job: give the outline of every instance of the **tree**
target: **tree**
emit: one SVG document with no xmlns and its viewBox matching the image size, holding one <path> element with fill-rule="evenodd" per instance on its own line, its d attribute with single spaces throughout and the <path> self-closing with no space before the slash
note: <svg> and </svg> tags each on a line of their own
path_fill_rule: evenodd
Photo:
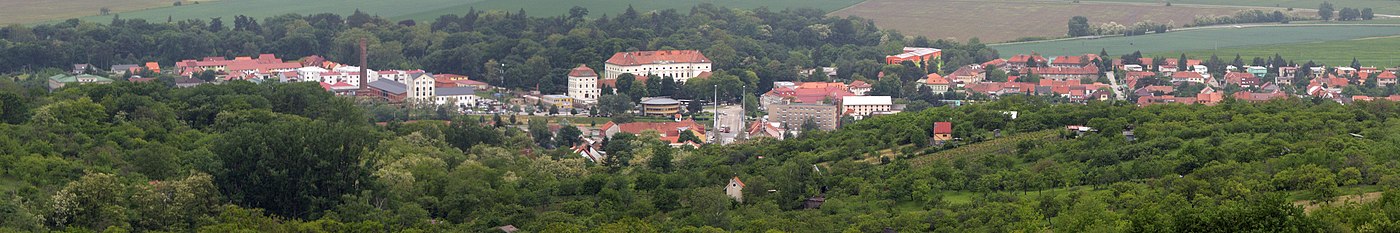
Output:
<svg viewBox="0 0 1400 233">
<path fill-rule="evenodd" d="M 1372 9 L 1373 8 L 1365 8 L 1361 9 L 1360 14 L 1361 19 L 1366 20 L 1372 20 L 1374 17 L 1374 13 Z"/>
<path fill-rule="evenodd" d="M 635 81 L 636 76 L 630 73 L 624 73 L 619 75 L 616 79 L 616 87 L 619 94 L 625 93 L 629 93 L 631 91 Z M 632 96 L 632 98 L 639 98 L 642 96 Z"/>
<path fill-rule="evenodd" d="M 648 162 L 648 167 L 654 170 L 664 173 L 671 171 L 673 164 L 673 155 L 674 151 L 668 146 L 656 146 L 654 153 Z M 695 137 L 693 133 L 690 133 L 691 137 Z"/>
<path fill-rule="evenodd" d="M 538 146 L 546 148 L 553 148 L 553 134 L 547 125 L 547 120 L 540 119 L 538 120 L 530 120 L 528 123 L 528 131 Z"/>
<path fill-rule="evenodd" d="M 335 206 L 342 195 L 358 193 L 370 185 L 370 171 L 361 165 L 366 149 L 378 141 L 366 127 L 334 124 L 322 121 L 278 121 L 265 124 L 243 124 L 217 140 L 211 151 L 215 152 L 223 166 L 220 174 L 215 175 L 215 182 L 232 201 L 243 206 L 262 208 L 281 216 L 305 218 Z"/>
<path fill-rule="evenodd" d="M 1185 54 L 1183 52 L 1178 59 L 1176 63 L 1179 71 L 1188 71 L 1192 68 L 1188 65 L 1188 60 Z"/>
<path fill-rule="evenodd" d="M 693 115 L 699 113 L 703 111 L 703 106 L 700 102 L 699 100 L 692 100 L 687 104 L 686 109 L 688 114 Z"/>
<path fill-rule="evenodd" d="M 211 20 L 208 26 L 208 31 L 213 32 L 218 32 L 222 31 L 224 27 L 222 22 L 221 17 L 214 17 L 216 18 L 211 18 Z"/>
<path fill-rule="evenodd" d="M 693 131 L 689 130 L 685 130 L 681 132 L 680 133 L 678 137 L 677 142 L 678 143 L 683 143 L 687 141 L 693 142 L 698 144 L 703 142 L 704 141 L 697 136 L 696 136 Z"/>
<path fill-rule="evenodd" d="M 820 125 L 816 122 L 814 118 L 808 118 L 803 121 L 803 122 L 800 127 L 805 136 L 806 132 L 813 132 L 819 130 L 820 130 Z"/>
<path fill-rule="evenodd" d="M 625 95 L 603 95 L 599 97 L 598 104 L 598 108 L 603 116 L 626 115 L 634 106 L 630 98 Z"/>
<path fill-rule="evenodd" d="M 1318 9 L 1318 16 L 1322 18 L 1324 21 L 1331 20 L 1334 15 L 1334 10 L 1333 5 L 1329 2 L 1325 1 L 1321 3 Z"/>
<path fill-rule="evenodd" d="M 1085 16 L 1074 16 L 1069 20 L 1068 25 L 1068 36 L 1072 37 L 1076 37 L 1087 36 L 1092 35 L 1088 20 Z"/>
<path fill-rule="evenodd" d="M 582 131 L 575 126 L 567 120 L 560 120 L 560 125 L 561 127 L 559 131 L 558 136 L 556 139 L 557 143 L 555 144 L 559 147 L 570 147 L 579 144 L 581 140 L 581 136 L 583 135 Z"/>
</svg>

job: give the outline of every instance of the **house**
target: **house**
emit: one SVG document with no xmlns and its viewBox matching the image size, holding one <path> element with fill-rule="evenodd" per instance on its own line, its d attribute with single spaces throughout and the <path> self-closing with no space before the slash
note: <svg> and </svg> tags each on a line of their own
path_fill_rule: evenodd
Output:
<svg viewBox="0 0 1400 233">
<path fill-rule="evenodd" d="M 1144 78 L 1148 78 L 1156 76 L 1156 73 L 1148 71 L 1129 71 L 1124 74 L 1125 84 L 1130 88 L 1134 88 L 1138 86 L 1137 83 Z"/>
<path fill-rule="evenodd" d="M 1250 66 L 1246 67 L 1245 72 L 1253 75 L 1257 77 L 1262 77 L 1266 76 L 1268 72 L 1267 68 L 1260 66 Z"/>
<path fill-rule="evenodd" d="M 1008 61 L 1009 60 L 998 58 L 980 64 L 984 67 L 1005 70 L 1005 66 Z"/>
<path fill-rule="evenodd" d="M 1229 72 L 1224 75 L 1226 84 L 1235 85 L 1244 88 L 1255 87 L 1261 84 L 1261 80 L 1253 74 L 1242 72 Z"/>
<path fill-rule="evenodd" d="M 762 138 L 772 138 L 782 140 L 785 138 L 786 130 L 784 130 L 779 122 L 771 122 L 764 119 L 756 120 L 747 128 L 747 139 Z"/>
<path fill-rule="evenodd" d="M 50 76 L 48 79 L 48 83 L 50 91 L 58 89 L 70 84 L 111 84 L 114 80 L 105 77 L 93 75 L 85 74 L 71 75 L 73 74 L 60 74 L 58 75 Z"/>
<path fill-rule="evenodd" d="M 743 202 L 743 196 L 742 189 L 746 186 L 736 175 L 735 177 L 731 178 L 725 188 L 725 192 L 728 196 L 741 203 Z"/>
<path fill-rule="evenodd" d="M 1198 73 L 1194 72 L 1176 72 L 1171 75 L 1171 82 L 1175 83 L 1180 82 L 1185 82 L 1206 83 L 1205 77 Z"/>
<path fill-rule="evenodd" d="M 963 90 L 973 93 L 979 93 L 987 95 L 991 97 L 997 97 L 1009 94 L 1035 94 L 1035 84 L 1015 82 L 985 82 L 983 83 L 969 84 L 964 86 Z"/>
<path fill-rule="evenodd" d="M 949 91 L 951 82 L 940 75 L 936 73 L 930 73 L 923 79 L 918 82 L 921 87 L 929 87 L 932 93 L 939 94 Z"/>
<path fill-rule="evenodd" d="M 655 116 L 671 116 L 680 113 L 681 103 L 674 99 L 663 97 L 652 97 L 650 98 L 644 98 L 639 102 L 642 106 L 642 115 Z"/>
<path fill-rule="evenodd" d="M 908 61 L 920 66 L 926 61 L 930 61 L 938 59 L 941 55 L 941 50 L 932 48 L 910 47 L 905 47 L 902 49 L 903 53 L 887 56 L 886 61 L 887 64 L 900 64 L 903 62 Z"/>
<path fill-rule="evenodd" d="M 883 114 L 890 113 L 893 105 L 891 96 L 847 96 L 841 98 L 841 107 L 840 112 L 846 115 L 851 115 L 857 120 L 876 114 Z"/>
<path fill-rule="evenodd" d="M 1137 89 L 1133 92 L 1137 96 L 1151 96 L 1168 95 L 1174 92 L 1174 87 L 1165 85 L 1150 85 L 1145 87 Z"/>
<path fill-rule="evenodd" d="M 433 77 L 435 82 L 434 86 L 438 88 L 453 87 L 471 87 L 477 90 L 485 90 L 490 88 L 490 85 L 484 82 L 471 80 L 466 76 L 453 74 L 434 74 Z"/>
<path fill-rule="evenodd" d="M 178 78 L 174 80 L 176 87 L 181 88 L 185 88 L 198 86 L 207 83 L 203 80 L 192 78 Z"/>
<path fill-rule="evenodd" d="M 1381 72 L 1377 76 L 1377 85 L 1382 86 L 1388 87 L 1393 86 L 1397 83 L 1397 76 L 1394 72 L 1388 71 L 1378 71 Z"/>
<path fill-rule="evenodd" d="M 689 142 L 680 142 L 680 135 L 688 131 L 698 139 L 703 144 L 706 140 L 706 130 L 703 125 L 697 123 L 691 119 L 684 119 L 680 121 L 670 122 L 634 122 L 619 124 L 613 122 L 609 122 L 600 127 L 603 136 L 610 138 L 618 133 L 624 132 L 639 135 L 647 132 L 654 133 L 663 141 L 674 147 L 685 145 Z"/>
<path fill-rule="evenodd" d="M 952 140 L 953 126 L 951 122 L 935 122 L 934 124 L 932 140 L 937 144 L 951 140 Z"/>
<path fill-rule="evenodd" d="M 1028 69 L 1027 74 L 1033 74 L 1041 76 L 1044 79 L 1048 79 L 1060 81 L 1070 80 L 1097 79 L 1100 75 L 1098 66 L 1088 65 L 1087 66 L 1077 67 L 1033 67 Z"/>
<path fill-rule="evenodd" d="M 600 94 L 600 88 L 597 81 L 598 77 L 597 73 L 592 69 L 584 65 L 579 65 L 578 67 L 571 69 L 567 76 L 568 82 L 567 86 L 568 96 L 577 100 L 590 103 L 596 101 Z"/>
<path fill-rule="evenodd" d="M 1009 59 L 1005 62 L 1005 67 L 1008 71 L 1013 70 L 1020 70 L 1027 67 L 1040 67 L 1044 66 L 1048 64 L 1048 60 L 1036 53 L 1029 54 L 1031 55 L 1021 54 L 1015 55 Z"/>
<path fill-rule="evenodd" d="M 820 209 L 821 205 L 823 205 L 825 201 L 825 195 L 824 193 L 804 200 L 803 205 L 803 209 Z"/>
<path fill-rule="evenodd" d="M 436 105 L 450 105 L 461 107 L 466 107 L 475 106 L 480 97 L 475 94 L 476 88 L 474 87 L 441 87 L 437 88 L 434 88 L 433 100 Z"/>
<path fill-rule="evenodd" d="M 712 72 L 711 61 L 698 50 L 662 50 L 660 51 L 645 51 L 623 52 L 616 53 L 605 62 L 605 69 L 604 78 L 614 80 L 620 75 L 626 73 L 637 75 L 654 75 L 660 77 L 673 77 L 678 83 L 683 83 L 690 78 L 698 76 L 703 72 Z"/>
<path fill-rule="evenodd" d="M 1280 91 L 1274 91 L 1263 93 L 1258 93 L 1241 91 L 1234 94 L 1234 98 L 1237 100 L 1250 102 L 1253 103 L 1263 102 L 1277 99 L 1281 99 L 1288 98 L 1288 95 Z"/>
<path fill-rule="evenodd" d="M 1093 61 L 1099 58 L 1097 54 L 1087 54 L 1079 56 L 1062 56 L 1056 57 L 1051 61 L 1050 67 L 1065 68 L 1074 68 L 1087 66 L 1094 65 Z"/>
<path fill-rule="evenodd" d="M 206 57 L 200 60 L 187 59 L 176 63 L 176 72 L 182 76 L 191 76 L 198 72 L 209 71 L 214 71 L 230 75 L 239 74 L 263 74 L 261 78 L 265 79 L 273 73 L 287 71 L 297 71 L 297 69 L 303 67 L 301 63 L 295 62 L 286 62 L 272 54 L 261 54 L 257 57 L 236 57 L 231 60 L 220 57 Z"/>
<path fill-rule="evenodd" d="M 156 62 L 146 62 L 144 68 L 153 72 L 160 73 L 161 69 L 158 63 Z"/>
<path fill-rule="evenodd" d="M 73 64 L 73 68 L 70 72 L 73 74 L 82 74 L 92 69 L 92 66 L 89 64 Z"/>
<path fill-rule="evenodd" d="M 948 79 L 959 84 L 969 84 L 982 82 L 985 78 L 985 70 L 979 65 L 974 64 L 961 67 L 948 75 Z"/>
<path fill-rule="evenodd" d="M 1205 105 L 1212 106 L 1224 100 L 1224 93 L 1217 91 L 1213 88 L 1209 87 L 1205 87 L 1201 92 L 1196 95 L 1196 103 Z"/>
<path fill-rule="evenodd" d="M 1275 78 L 1274 83 L 1281 85 L 1292 85 L 1293 81 L 1297 75 L 1297 71 L 1299 67 L 1278 67 L 1277 70 L 1278 74 Z"/>
<path fill-rule="evenodd" d="M 360 88 L 351 85 L 348 83 L 342 82 L 333 84 L 324 82 L 318 82 L 323 89 L 327 91 L 331 92 L 339 96 L 354 96 L 356 91 Z"/>
<path fill-rule="evenodd" d="M 606 156 L 603 150 L 601 150 L 602 144 L 587 137 L 582 137 L 582 142 L 575 146 L 571 147 L 572 153 L 576 154 L 592 162 L 602 162 Z"/>
<path fill-rule="evenodd" d="M 856 95 L 864 95 L 872 89 L 874 86 L 861 80 L 855 80 L 848 86 L 848 90 L 852 93 Z"/>
<path fill-rule="evenodd" d="M 540 100 L 546 105 L 552 106 L 559 109 L 563 110 L 572 109 L 574 106 L 575 99 L 571 98 L 570 96 L 564 95 L 544 95 L 540 96 Z M 679 102 L 677 102 L 677 111 L 679 107 Z M 542 111 L 547 109 L 541 109 Z"/>
<path fill-rule="evenodd" d="M 760 103 L 764 109 L 772 109 L 771 105 L 797 103 L 814 104 L 836 104 L 837 101 L 846 96 L 856 96 L 858 95 L 849 90 L 851 88 L 843 83 L 806 82 L 802 83 L 780 82 L 774 82 L 774 88 L 760 97 Z"/>
<path fill-rule="evenodd" d="M 135 64 L 120 64 L 116 65 L 112 65 L 110 68 L 109 72 L 110 72 L 117 75 L 124 75 L 128 73 L 139 66 Z"/>
</svg>

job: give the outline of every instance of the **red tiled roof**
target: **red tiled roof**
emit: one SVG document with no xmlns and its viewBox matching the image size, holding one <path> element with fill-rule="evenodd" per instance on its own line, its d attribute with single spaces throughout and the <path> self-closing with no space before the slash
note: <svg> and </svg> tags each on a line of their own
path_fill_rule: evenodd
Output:
<svg viewBox="0 0 1400 233">
<path fill-rule="evenodd" d="M 1252 74 L 1243 72 L 1228 72 L 1225 76 L 1225 82 L 1229 84 L 1234 84 L 1243 86 L 1246 85 L 1258 85 L 1260 79 L 1256 77 Z"/>
<path fill-rule="evenodd" d="M 609 64 L 628 66 L 647 64 L 668 63 L 705 63 L 712 62 L 698 50 L 663 50 L 659 51 L 648 51 L 620 52 L 615 54 L 605 62 Z"/>
<path fill-rule="evenodd" d="M 998 58 L 987 62 L 982 63 L 983 68 L 984 67 L 988 67 L 995 66 L 999 68 L 1009 61 L 1005 60 L 1007 59 L 1002 59 Z"/>
<path fill-rule="evenodd" d="M 705 132 L 704 126 L 697 123 L 691 119 L 687 119 L 677 122 L 635 122 L 620 124 L 609 122 L 604 125 L 602 129 L 606 130 L 613 127 L 617 127 L 622 132 L 637 134 L 650 130 L 655 131 L 664 135 L 662 139 L 670 143 L 676 143 L 682 129 L 689 130 L 699 136 Z"/>
<path fill-rule="evenodd" d="M 946 85 L 950 83 L 947 79 L 944 78 L 940 75 L 936 73 L 931 73 L 927 75 L 925 80 L 925 84 L 934 85 Z"/>
<path fill-rule="evenodd" d="M 873 86 L 861 80 L 856 80 L 851 83 L 851 84 L 847 85 L 851 88 L 869 88 Z"/>
<path fill-rule="evenodd" d="M 1234 98 L 1238 100 L 1253 102 L 1258 102 L 1271 100 L 1276 99 L 1287 98 L 1287 94 L 1277 91 L 1272 92 L 1268 93 L 1257 93 L 1241 91 L 1234 94 Z"/>
<path fill-rule="evenodd" d="M 1032 59 L 1034 59 L 1037 63 L 1041 64 L 1045 64 L 1047 60 L 1043 57 L 1037 54 L 1028 55 L 1024 54 L 1015 55 L 1006 62 L 1011 63 L 1016 63 L 1023 64 Z"/>
<path fill-rule="evenodd" d="M 732 181 L 739 184 L 740 187 L 745 187 L 746 185 L 739 179 L 740 178 L 736 176 L 732 178 Z"/>
<path fill-rule="evenodd" d="M 1034 74 L 1041 75 L 1098 75 L 1098 67 L 1090 65 L 1085 66 L 1074 68 L 1068 68 L 1046 67 L 1036 67 L 1030 68 L 1030 72 Z"/>
<path fill-rule="evenodd" d="M 1175 72 L 1172 74 L 1172 78 L 1175 79 L 1203 79 L 1204 77 L 1200 73 L 1192 72 L 1188 72 Z"/>
<path fill-rule="evenodd" d="M 581 65 L 572 69 L 568 75 L 570 77 L 598 77 L 597 73 L 592 69 L 585 65 Z"/>
<path fill-rule="evenodd" d="M 1098 58 L 1098 54 L 1087 54 L 1079 56 L 1062 56 L 1056 57 L 1053 61 L 1054 64 L 1059 65 L 1072 65 L 1081 66 L 1090 64 L 1094 59 Z"/>
<path fill-rule="evenodd" d="M 1394 72 L 1383 71 L 1377 76 L 1379 80 L 1380 79 L 1396 79 L 1397 77 Z"/>
<path fill-rule="evenodd" d="M 952 126 L 951 122 L 935 122 L 934 129 L 934 133 L 937 134 L 950 134 L 954 131 L 952 131 Z"/>
</svg>

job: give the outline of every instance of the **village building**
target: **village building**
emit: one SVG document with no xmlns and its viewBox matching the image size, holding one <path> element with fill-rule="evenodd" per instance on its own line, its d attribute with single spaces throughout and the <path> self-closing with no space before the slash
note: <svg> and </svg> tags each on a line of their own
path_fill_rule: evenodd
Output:
<svg viewBox="0 0 1400 233">
<path fill-rule="evenodd" d="M 856 95 L 864 95 L 872 89 L 874 86 L 861 80 L 854 80 L 848 87 L 848 91 Z"/>
<path fill-rule="evenodd" d="M 979 65 L 974 64 L 961 67 L 948 75 L 948 79 L 953 82 L 964 85 L 966 84 L 979 83 L 985 80 L 985 70 Z"/>
<path fill-rule="evenodd" d="M 1224 77 L 1226 84 L 1231 85 L 1235 85 L 1243 88 L 1247 88 L 1256 87 L 1262 84 L 1261 80 L 1259 78 L 1252 74 L 1244 72 L 1227 72 Z"/>
<path fill-rule="evenodd" d="M 736 175 L 735 177 L 731 178 L 725 188 L 726 195 L 730 197 L 736 201 L 742 203 L 743 201 L 743 195 L 742 191 L 745 185 Z"/>
<path fill-rule="evenodd" d="M 846 96 L 841 99 L 841 112 L 846 115 L 850 115 L 857 120 L 876 114 L 887 114 L 892 113 L 893 102 L 891 96 Z"/>
<path fill-rule="evenodd" d="M 952 140 L 953 126 L 951 122 L 934 122 L 933 135 L 932 139 L 936 144 L 946 142 Z"/>
<path fill-rule="evenodd" d="M 711 61 L 698 50 L 663 50 L 655 51 L 618 52 L 605 62 L 604 79 L 616 79 L 620 74 L 629 73 L 635 75 L 643 75 L 674 78 L 677 82 L 682 83 L 691 78 L 696 77 L 702 73 L 712 71 Z"/>
<path fill-rule="evenodd" d="M 1097 79 L 1100 75 L 1098 67 L 1091 65 L 1075 67 L 1035 67 L 1029 68 L 1027 73 L 1030 74 L 1038 75 L 1043 79 L 1050 79 L 1060 81 L 1090 79 L 1090 80 Z"/>
<path fill-rule="evenodd" d="M 918 83 L 920 87 L 926 87 L 930 88 L 932 93 L 941 94 L 950 90 L 951 82 L 940 75 L 936 73 L 929 73 L 924 79 L 920 79 Z"/>
<path fill-rule="evenodd" d="M 747 129 L 747 139 L 768 138 L 773 138 L 779 140 L 785 139 L 787 132 L 779 122 L 770 122 L 766 118 L 753 121 Z"/>
<path fill-rule="evenodd" d="M 903 53 L 888 56 L 885 58 L 887 64 L 900 64 L 903 62 L 908 61 L 920 66 L 927 61 L 932 62 L 932 61 L 940 58 L 941 54 L 941 50 L 932 48 L 912 47 L 905 47 L 902 49 Z"/>
<path fill-rule="evenodd" d="M 706 128 L 700 124 L 691 119 L 683 119 L 683 120 L 672 122 L 634 122 L 619 124 L 610 121 L 603 125 L 599 128 L 603 136 L 610 138 L 619 133 L 625 132 L 638 135 L 642 135 L 645 131 L 657 135 L 659 139 L 674 147 L 689 145 L 696 143 L 705 143 L 706 139 Z M 684 142 L 680 141 L 680 135 L 687 131 L 696 137 L 700 142 Z"/>
<path fill-rule="evenodd" d="M 68 85 L 77 84 L 111 84 L 114 80 L 105 77 L 86 74 L 80 74 L 76 75 L 70 74 L 59 74 L 57 75 L 51 76 L 47 79 L 49 88 L 50 91 L 61 88 Z"/>
<path fill-rule="evenodd" d="M 769 120 L 791 129 L 797 129 L 809 119 L 813 121 L 823 130 L 835 130 L 839 125 L 840 112 L 837 105 L 831 104 L 809 103 L 788 103 L 771 105 L 768 111 Z"/>
<path fill-rule="evenodd" d="M 571 69 L 567 76 L 568 82 L 567 86 L 568 96 L 586 103 L 592 103 L 596 101 L 600 94 L 600 88 L 598 82 L 598 75 L 594 70 L 583 64 L 578 67 Z"/>
</svg>

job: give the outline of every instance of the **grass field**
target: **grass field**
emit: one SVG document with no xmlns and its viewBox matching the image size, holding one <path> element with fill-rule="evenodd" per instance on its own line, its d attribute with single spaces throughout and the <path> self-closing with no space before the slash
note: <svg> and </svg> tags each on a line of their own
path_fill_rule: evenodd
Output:
<svg viewBox="0 0 1400 233">
<path fill-rule="evenodd" d="M 993 45 L 1003 57 L 1034 52 L 1047 56 L 1072 55 L 1091 53 L 1098 53 L 1104 48 L 1111 54 L 1121 54 L 1141 51 L 1146 54 L 1180 51 L 1194 51 L 1222 49 L 1251 46 L 1275 46 L 1280 50 L 1293 50 L 1280 44 L 1307 43 L 1311 42 L 1349 40 L 1362 38 L 1400 35 L 1400 26 L 1361 26 L 1307 26 L 1204 29 L 1129 37 L 1119 37 L 1085 40 L 1072 40 Z M 1379 52 L 1384 51 L 1394 53 L 1396 47 L 1381 48 L 1358 48 L 1329 52 L 1336 53 Z M 1300 59 L 1319 55 L 1300 55 L 1286 57 L 1290 59 Z"/>
<path fill-rule="evenodd" d="M 171 6 L 175 0 L 0 0 L 0 25 L 37 22 L 41 21 L 66 19 L 99 14 L 101 8 L 106 7 L 113 12 L 120 12 L 167 6 Z"/>
<path fill-rule="evenodd" d="M 1227 15 L 1247 8 L 1221 7 L 1171 7 L 1141 4 L 1105 3 L 1085 3 L 1073 4 L 1067 1 L 941 0 L 869 0 L 830 14 L 841 16 L 853 15 L 873 19 L 880 28 L 896 29 L 907 35 L 923 35 L 932 38 L 955 38 L 961 41 L 976 37 L 985 42 L 1003 42 L 1025 37 L 1064 37 L 1067 31 L 1067 23 L 1070 18 L 1077 15 L 1087 16 L 1092 24 L 1115 22 L 1126 25 L 1149 20 L 1162 23 L 1173 22 L 1178 26 L 1193 21 L 1196 15 Z"/>
<path fill-rule="evenodd" d="M 586 1 L 568 0 L 400 0 L 390 1 L 368 0 L 304 0 L 292 2 L 281 0 L 227 0 L 174 7 L 166 3 L 166 7 L 119 13 L 125 19 L 140 18 L 162 22 L 168 18 L 176 20 L 222 17 L 227 21 L 240 14 L 262 19 L 267 17 L 292 13 L 302 14 L 327 13 L 349 14 L 358 9 L 367 13 L 395 20 L 409 19 L 422 20 L 432 20 L 443 14 L 463 14 L 470 9 L 507 11 L 513 13 L 523 8 L 531 16 L 553 16 L 566 14 L 572 6 L 583 6 L 590 9 L 590 16 L 597 17 L 604 14 L 615 15 L 625 10 L 629 4 L 640 11 L 675 8 L 687 13 L 694 4 L 706 3 L 737 8 L 755 8 L 765 6 L 775 10 L 790 8 L 814 8 L 833 10 L 854 4 L 862 0 L 765 0 L 761 1 L 739 0 L 593 0 Z M 89 16 L 82 19 L 97 22 L 109 22 L 112 16 Z M 94 8 L 85 15 L 95 15 L 98 11 Z M 62 20 L 63 18 L 48 18 L 48 20 Z M 133 0 L 116 0 L 121 1 L 137 1 Z"/>
<path fill-rule="evenodd" d="M 1356 8 L 1372 8 L 1378 14 L 1400 14 L 1400 1 L 1388 0 L 1171 0 L 1167 1 L 1161 0 L 1096 0 L 1094 1 L 1115 2 L 1156 3 L 1165 5 L 1165 2 L 1171 2 L 1175 4 L 1190 4 L 1213 5 L 1238 6 L 1273 7 L 1304 9 L 1317 9 L 1321 3 L 1325 1 L 1330 2 L 1339 10 L 1345 7 Z"/>
<path fill-rule="evenodd" d="M 1184 52 L 1188 57 L 1207 58 L 1212 54 L 1218 55 L 1224 59 L 1232 59 L 1235 54 L 1239 54 L 1247 60 L 1254 57 L 1272 57 L 1275 53 L 1300 63 L 1310 60 L 1329 65 L 1349 65 L 1353 58 L 1357 59 L 1364 65 L 1370 66 L 1391 67 L 1400 65 L 1400 37 L 1394 36 L 1347 40 L 1314 42 L 1223 48 L 1218 50 L 1199 50 L 1152 53 L 1146 56 L 1178 57 Z"/>
</svg>

